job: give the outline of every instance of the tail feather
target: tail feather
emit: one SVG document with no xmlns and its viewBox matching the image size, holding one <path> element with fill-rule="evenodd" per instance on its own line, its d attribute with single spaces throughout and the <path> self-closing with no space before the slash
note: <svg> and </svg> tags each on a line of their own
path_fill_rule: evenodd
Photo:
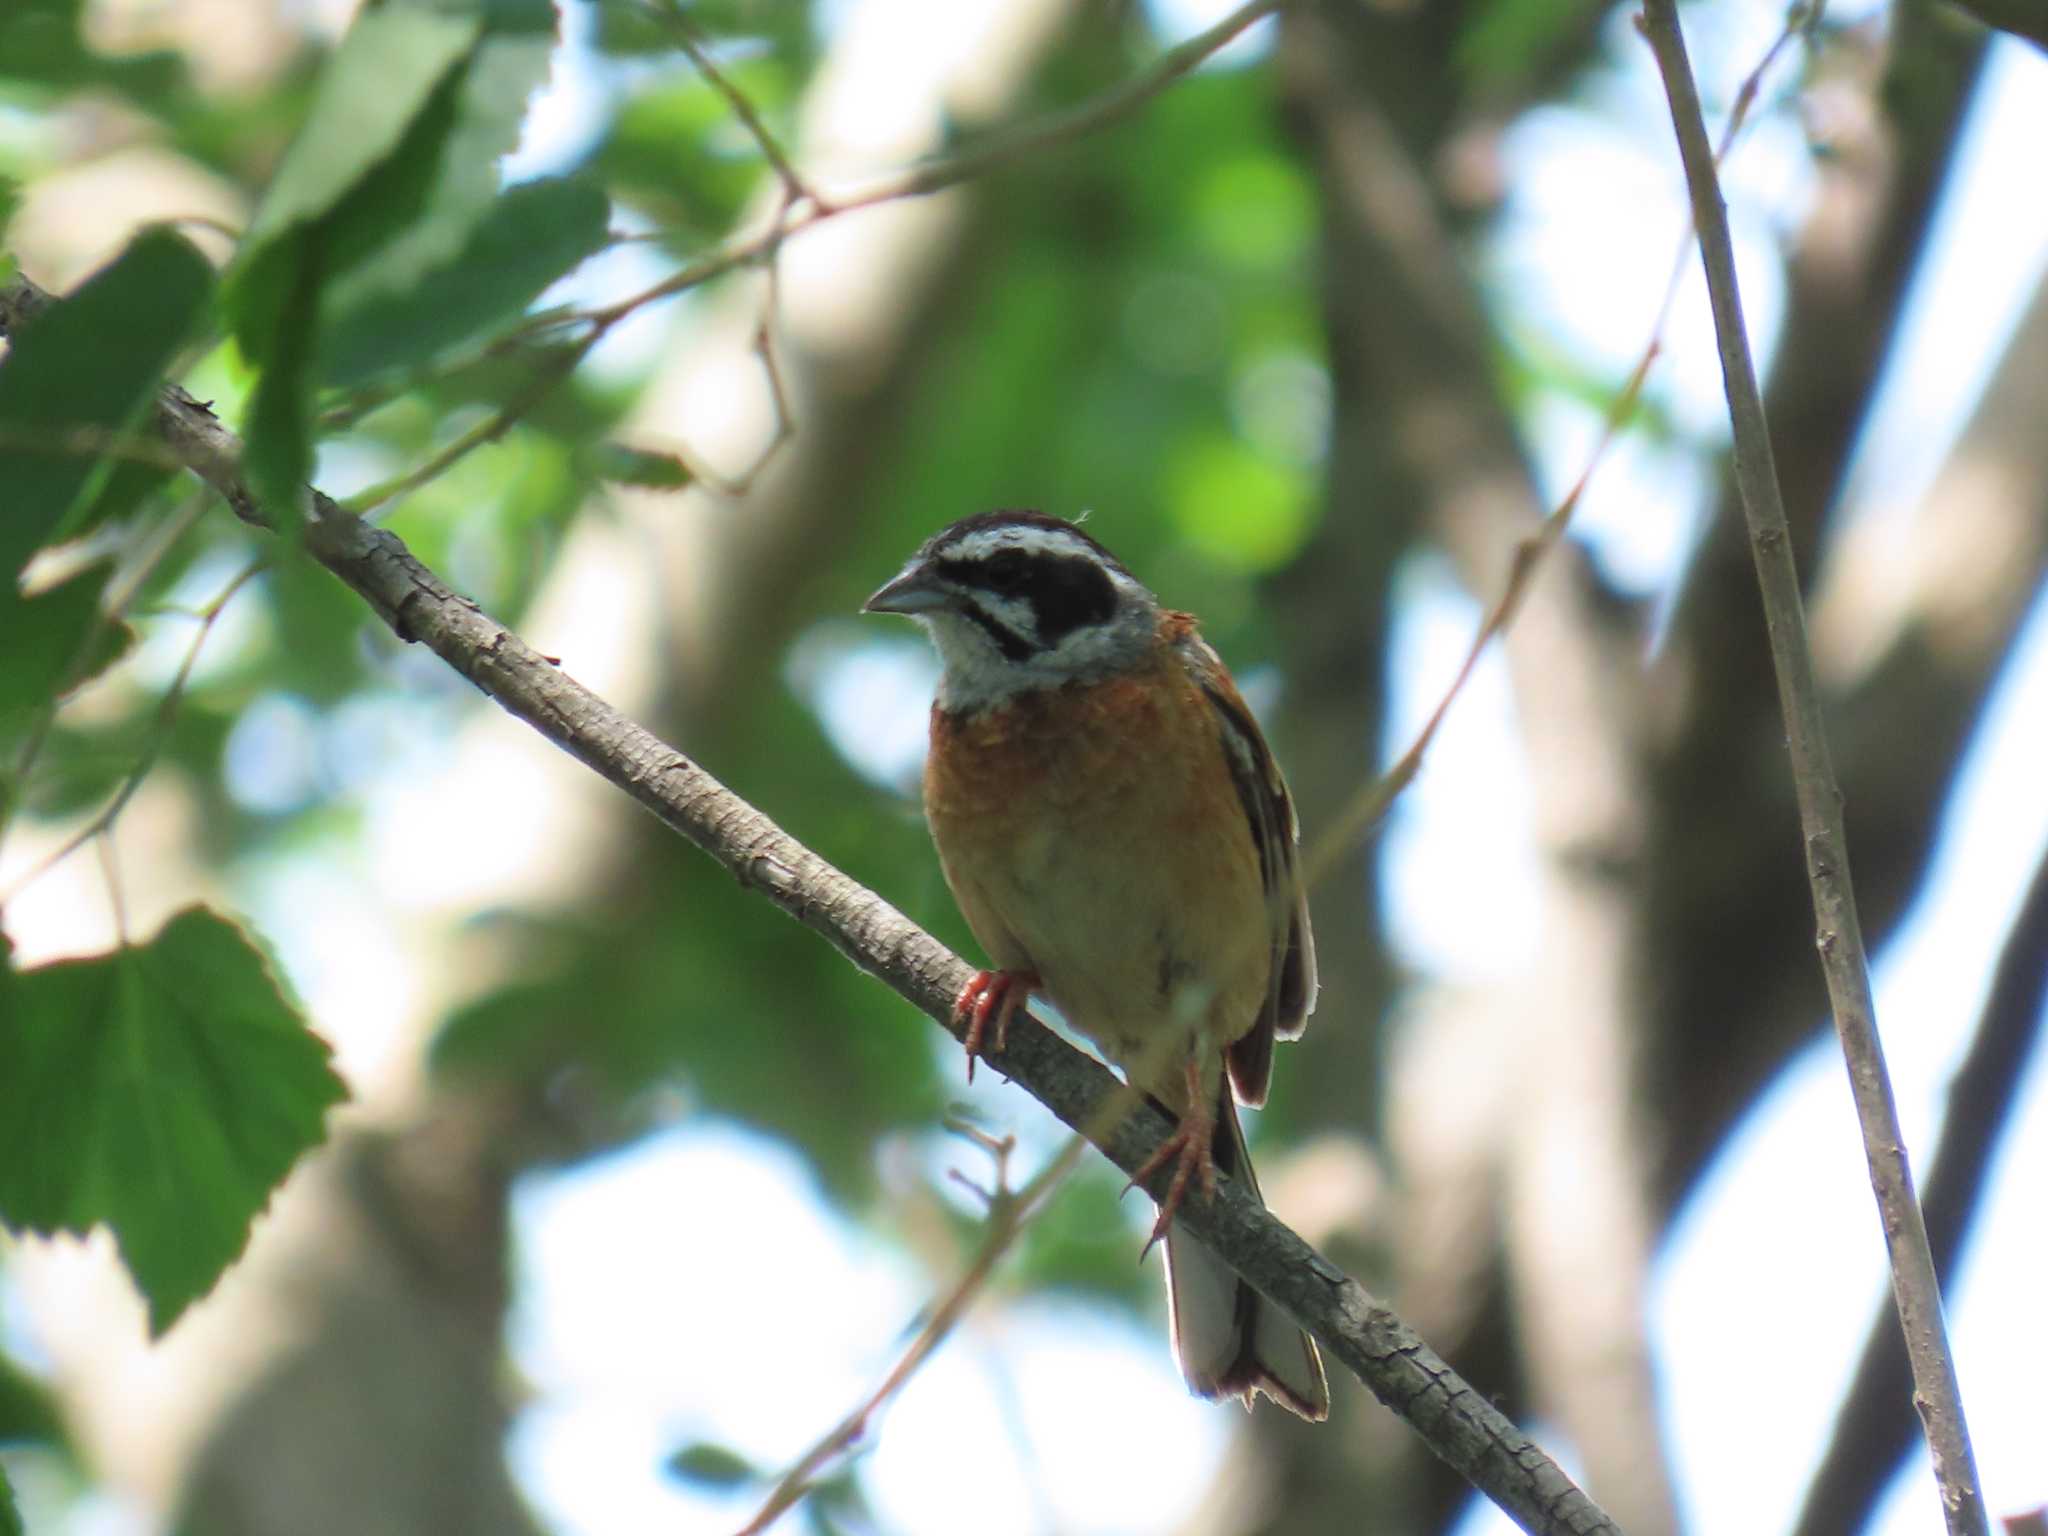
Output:
<svg viewBox="0 0 2048 1536">
<path fill-rule="evenodd" d="M 1176 1222 L 1169 1228 L 1164 1247 L 1174 1350 L 1190 1390 L 1205 1398 L 1240 1396 L 1248 1409 L 1260 1391 L 1307 1420 L 1325 1420 L 1330 1399 L 1320 1355 L 1313 1340 Z M 1213 1156 L 1220 1172 L 1242 1180 L 1255 1196 L 1259 1192 L 1228 1086 L 1222 1089 Z"/>
</svg>

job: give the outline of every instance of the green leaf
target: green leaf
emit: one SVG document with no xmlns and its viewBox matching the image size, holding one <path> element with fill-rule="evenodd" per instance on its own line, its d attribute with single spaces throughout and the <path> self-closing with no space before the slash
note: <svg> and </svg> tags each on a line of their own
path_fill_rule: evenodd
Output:
<svg viewBox="0 0 2048 1536">
<path fill-rule="evenodd" d="M 541 33 L 490 34 L 438 88 L 397 149 L 327 216 L 329 273 L 322 309 L 331 317 L 377 300 L 407 298 L 426 275 L 453 267 L 497 204 L 500 181 L 497 159 L 515 146 L 527 99 L 544 77 L 553 35 Z"/>
<path fill-rule="evenodd" d="M 52 544 L 77 539 L 107 523 L 127 517 L 164 488 L 181 472 L 161 463 L 130 458 L 114 461 L 102 481 L 76 502 L 49 538 Z"/>
<path fill-rule="evenodd" d="M 0 1467 L 0 1536 L 24 1536 L 24 1526 L 14 1496 L 11 1484 L 6 1475 L 4 1467 Z"/>
<path fill-rule="evenodd" d="M 190 81 L 181 56 L 167 49 L 111 55 L 94 51 L 85 43 L 83 0 L 10 0 L 0 7 L 0 74 L 51 90 L 98 86 L 142 105 L 163 98 Z"/>
<path fill-rule="evenodd" d="M 588 456 L 589 467 L 598 477 L 618 484 L 657 490 L 680 490 L 693 483 L 695 476 L 678 455 L 653 451 L 615 442 L 605 442 L 594 445 Z"/>
<path fill-rule="evenodd" d="M 544 0 L 474 0 L 440 8 L 393 4 L 363 12 L 327 65 L 306 124 L 295 138 L 252 225 L 230 287 L 228 307 L 242 351 L 260 373 L 246 421 L 248 475 L 260 500 L 272 509 L 297 508 L 313 461 L 313 395 L 322 337 L 335 338 L 335 317 L 382 299 L 420 315 L 427 274 L 441 272 L 438 297 L 446 301 L 458 262 L 497 203 L 497 158 L 514 145 L 529 94 L 543 80 L 554 35 L 554 9 Z"/>
<path fill-rule="evenodd" d="M 475 44 L 481 32 L 482 16 L 389 4 L 362 12 L 325 67 L 308 119 L 287 150 L 244 240 L 245 261 L 253 262 L 275 241 L 328 213 L 395 149 L 438 86 Z"/>
<path fill-rule="evenodd" d="M 4 1356 L 0 1356 L 0 1444 L 36 1444 L 49 1447 L 69 1457 L 72 1449 L 65 1431 L 63 1417 L 48 1386 Z"/>
<path fill-rule="evenodd" d="M 724 1489 L 759 1480 L 761 1474 L 748 1459 L 727 1446 L 701 1441 L 682 1447 L 668 1458 L 667 1470 L 678 1479 L 707 1488 Z"/>
<path fill-rule="evenodd" d="M 150 943 L 19 973 L 0 974 L 0 1222 L 40 1233 L 76 1233 L 107 1225 L 148 1304 L 153 1334 L 165 1331 L 189 1303 L 206 1293 L 246 1245 L 251 1223 L 298 1157 L 322 1139 L 324 1111 L 347 1096 L 324 1042 L 310 1032 L 243 931 L 224 918 L 196 906 L 177 914 Z"/>
<path fill-rule="evenodd" d="M 86 488 L 101 456 L 93 439 L 122 430 L 136 418 L 191 331 L 212 290 L 213 274 L 205 259 L 187 241 L 163 229 L 140 234 L 115 261 L 21 330 L 0 368 L 0 485 L 6 485 L 6 516 L 0 516 L 0 579 L 10 584 Z"/>
<path fill-rule="evenodd" d="M 104 565 L 29 599 L 20 595 L 11 582 L 0 589 L 0 631 L 8 636 L 6 665 L 0 668 L 0 721 L 16 710 L 36 707 L 94 677 L 125 652 L 135 637 L 126 624 L 104 622 L 101 602 L 113 571 Z"/>
<path fill-rule="evenodd" d="M 479 13 L 453 14 L 412 6 L 392 5 L 365 11 L 350 29 L 324 70 L 308 117 L 289 147 L 251 225 L 223 301 L 242 353 L 259 372 L 244 424 L 246 471 L 260 503 L 281 522 L 293 524 L 312 465 L 312 366 L 322 284 L 335 258 L 329 216 L 405 143 L 452 70 L 470 53 L 482 29 Z M 381 207 L 377 216 L 389 222 L 399 211 Z"/>
<path fill-rule="evenodd" d="M 275 249 L 265 263 L 265 282 L 278 284 L 269 334 L 243 343 L 245 352 L 260 363 L 260 374 L 251 395 L 244 424 L 244 469 L 259 504 L 282 530 L 298 527 L 313 461 L 312 427 L 314 334 L 318 311 L 320 246 L 316 231 L 305 231 Z"/>
<path fill-rule="evenodd" d="M 493 329 L 520 313 L 551 283 L 606 245 L 609 205 L 600 187 L 584 179 L 548 179 L 515 186 L 498 197 L 451 262 L 400 289 L 374 293 L 337 287 L 328 291 L 321 373 L 328 384 L 352 385 L 383 371 L 421 364 Z"/>
</svg>

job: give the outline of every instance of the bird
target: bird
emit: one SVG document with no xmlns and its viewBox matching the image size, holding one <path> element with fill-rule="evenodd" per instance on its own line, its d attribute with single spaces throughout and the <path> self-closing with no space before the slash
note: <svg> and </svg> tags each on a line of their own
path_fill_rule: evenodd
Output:
<svg viewBox="0 0 2048 1536">
<path fill-rule="evenodd" d="M 941 661 L 922 787 L 926 817 L 949 889 L 993 967 L 974 974 L 955 1003 L 972 1079 L 975 1057 L 1002 1051 L 1010 1018 L 1034 994 L 1044 996 L 1177 1126 L 1132 1183 L 1173 1167 L 1146 1250 L 1163 1238 L 1173 1351 L 1194 1394 L 1253 1403 L 1261 1393 L 1311 1422 L 1328 1417 L 1328 1388 L 1316 1343 L 1188 1232 L 1175 1217 L 1193 1182 L 1212 1195 L 1219 1172 L 1258 1192 L 1235 1104 L 1265 1102 L 1276 1040 L 1299 1037 L 1318 991 L 1306 896 L 1297 871 L 1298 823 L 1283 775 L 1230 675 L 1189 614 L 1168 609 L 1106 547 L 1075 523 L 1034 510 L 1002 510 L 963 517 L 930 537 L 897 575 L 866 600 L 864 612 L 910 616 L 928 632 Z"/>
</svg>

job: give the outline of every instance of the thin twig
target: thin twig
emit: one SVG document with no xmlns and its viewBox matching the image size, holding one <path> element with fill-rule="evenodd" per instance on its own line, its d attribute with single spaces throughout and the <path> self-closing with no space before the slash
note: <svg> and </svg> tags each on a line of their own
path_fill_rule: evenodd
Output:
<svg viewBox="0 0 2048 1536">
<path fill-rule="evenodd" d="M 1402 757 L 1347 804 L 1317 838 L 1315 846 L 1303 862 L 1303 883 L 1311 887 L 1337 868 L 1348 851 L 1377 825 L 1397 798 L 1413 782 L 1448 712 L 1473 674 L 1488 644 L 1511 625 L 1542 558 L 1562 539 L 1595 469 L 1637 404 L 1649 370 L 1659 351 L 1655 336 L 1609 409 L 1598 443 L 1576 483 L 1533 532 L 1516 544 L 1503 590 L 1483 618 L 1450 685 Z"/>
<path fill-rule="evenodd" d="M 38 421 L 32 425 L 0 424 L 0 449 L 19 454 L 36 454 L 52 458 L 107 460 L 174 472 L 181 467 L 162 445 L 143 432 L 88 423 L 65 426 Z"/>
<path fill-rule="evenodd" d="M 91 658 L 110 632 L 127 616 L 142 589 L 201 515 L 209 494 L 202 490 L 187 498 L 167 520 L 150 551 L 138 560 L 118 590 L 110 585 L 105 602 L 52 691 L 52 696 L 36 710 L 17 755 L 10 792 L 0 800 L 0 846 L 4 844 L 14 816 L 25 799 L 28 783 L 47 744 L 66 695 L 82 681 Z M 164 456 L 167 469 L 183 468 L 160 439 L 150 439 L 151 449 Z"/>
<path fill-rule="evenodd" d="M 792 236 L 840 214 L 888 202 L 928 195 L 963 183 L 1014 162 L 1083 137 L 1137 110 L 1258 22 L 1280 10 L 1290 0 L 1250 0 L 1213 26 L 1163 52 L 1148 69 L 1079 106 L 1002 133 L 958 153 L 894 171 L 842 194 L 815 194 L 799 211 L 780 210 L 766 227 L 736 238 L 702 256 L 660 283 L 608 306 L 585 312 L 588 320 L 616 319 L 645 305 L 698 286 L 736 268 L 770 257 Z"/>
<path fill-rule="evenodd" d="M 111 914 L 113 919 L 117 948 L 127 948 L 130 934 L 125 896 L 119 872 L 118 858 L 113 839 L 113 827 L 110 822 L 96 833 L 96 847 L 99 854 L 102 877 L 108 893 Z"/>
<path fill-rule="evenodd" d="M 460 435 L 418 467 L 356 494 L 347 503 L 350 509 L 364 516 L 436 479 L 476 449 L 498 441 L 580 364 L 609 328 L 609 323 L 593 326 L 585 336 L 558 351 L 547 354 L 525 385 L 494 413 Z"/>
<path fill-rule="evenodd" d="M 303 547 L 360 595 L 400 639 L 423 643 L 508 711 L 601 775 L 729 871 L 959 1037 L 954 1005 L 973 969 L 907 918 L 786 833 L 689 759 L 613 709 L 422 565 L 390 530 L 371 525 L 315 490 Z M 1222 1179 L 1215 1192 L 1185 1202 L 1175 1218 L 1201 1243 L 1315 1338 L 1476 1488 L 1537 1536 L 1604 1536 L 1618 1529 L 1547 1454 L 1456 1373 L 1392 1311 L 1268 1212 L 1239 1181 Z M 1129 1090 L 1104 1067 L 1022 1013 L 1012 1023 L 1001 1069 L 1071 1128 L 1087 1134 L 1108 1100 Z M 154 419 L 179 459 L 222 494 L 239 518 L 265 528 L 269 521 L 239 472 L 241 443 L 188 391 L 164 389 Z M 1126 1173 L 1143 1166 L 1171 1131 L 1164 1117 L 1140 1101 L 1094 1144 Z M 20 277 L 0 285 L 0 323 L 20 314 L 39 292 Z"/>
<path fill-rule="evenodd" d="M 198 627 L 159 705 L 151 733 L 136 762 L 105 806 L 63 843 L 32 866 L 0 895 L 0 910 L 13 901 L 22 891 L 73 855 L 87 843 L 108 833 L 153 769 L 171 733 L 182 698 L 203 646 L 223 611 L 242 587 L 270 564 L 269 553 L 256 557 L 230 580 L 221 592 L 197 614 Z"/>
<path fill-rule="evenodd" d="M 2039 1047 L 2048 1005 L 2048 855 L 2043 855 L 2008 932 L 1973 1037 L 1950 1082 L 1938 1137 L 1928 1165 L 1922 1205 L 1937 1272 L 1946 1284 L 1959 1258 L 1985 1191 L 1991 1160 L 2014 1112 L 2031 1053 Z M 1790 1536 L 1828 1536 L 1865 1529 L 1897 1465 L 1911 1450 L 1914 1434 L 1910 1369 L 1891 1308 L 1881 1306 L 1866 1332 L 1864 1348 Z"/>
<path fill-rule="evenodd" d="M 745 265 L 762 265 L 769 275 L 768 307 L 755 333 L 754 352 L 760 357 L 777 413 L 775 433 L 754 463 L 736 477 L 710 476 L 709 484 L 741 495 L 794 432 L 785 386 L 773 349 L 771 327 L 778 294 L 775 261 L 789 237 L 844 212 L 938 192 L 1099 129 L 1136 110 L 1289 0 L 1251 0 L 1217 24 L 1163 52 L 1150 68 L 1080 106 L 1024 126 L 959 153 L 896 171 L 840 197 L 820 194 L 800 175 L 745 97 L 685 31 L 677 33 L 682 45 L 748 128 L 783 181 L 783 194 L 768 225 L 700 257 L 658 284 L 608 305 L 529 319 L 514 334 L 572 326 L 585 327 L 578 340 L 536 373 L 530 385 L 494 414 L 414 470 L 350 498 L 350 509 L 366 513 L 429 482 L 474 450 L 499 439 L 567 375 L 611 328 L 647 305 L 699 286 Z"/>
<path fill-rule="evenodd" d="M 924 1325 L 877 1388 L 812 1446 L 779 1481 L 754 1516 L 735 1536 L 758 1536 L 804 1497 L 826 1465 L 858 1446 L 875 1414 L 896 1395 L 951 1332 L 985 1286 L 997 1265 L 1044 1205 L 1048 1196 L 1077 1162 L 1086 1142 L 1078 1135 L 1069 1138 L 1056 1156 L 1023 1189 L 1011 1194 L 1006 1185 L 1007 1160 L 1015 1143 L 968 1131 L 995 1157 L 995 1187 L 977 1191 L 988 1198 L 987 1233 L 974 1261 L 939 1302 Z"/>
<path fill-rule="evenodd" d="M 1950 1536 L 1986 1536 L 1987 1518 L 1942 1312 L 1941 1295 L 1876 1027 L 1867 963 L 1849 870 L 1840 788 L 1833 769 L 1793 555 L 1766 422 L 1744 326 L 1727 217 L 1673 0 L 1645 0 L 1642 23 L 1664 81 L 1693 207 L 1715 325 L 1733 433 L 1735 476 L 1749 528 L 1793 770 L 1817 928 L 1817 946 L 1862 1131 L 1868 1166 L 1890 1257 L 1894 1295 Z"/>
<path fill-rule="evenodd" d="M 775 328 L 780 314 L 781 294 L 779 262 L 769 257 L 760 262 L 764 287 L 748 350 L 758 361 L 769 397 L 773 420 L 769 438 L 738 473 L 727 474 L 710 466 L 685 447 L 671 449 L 695 479 L 720 496 L 735 500 L 743 499 L 783 449 L 797 435 L 797 423 L 775 345 Z M 792 204 L 785 198 L 785 213 Z"/>
<path fill-rule="evenodd" d="M 782 182 L 788 202 L 818 200 L 750 99 L 715 60 L 686 13 L 676 0 L 659 0 L 645 9 L 672 30 L 679 46 L 710 85 L 723 98 Z"/>
<path fill-rule="evenodd" d="M 1045 118 L 954 155 L 905 168 L 839 197 L 817 193 L 793 166 L 746 99 L 686 33 L 678 33 L 684 47 L 745 123 L 783 180 L 783 194 L 767 227 L 730 241 L 649 288 L 608 305 L 529 318 L 503 339 L 508 342 L 541 330 L 582 327 L 582 335 L 538 369 L 530 383 L 488 419 L 468 431 L 417 468 L 354 496 L 350 508 L 366 514 L 438 477 L 470 453 L 503 437 L 561 381 L 613 327 L 645 306 L 702 285 L 740 267 L 759 264 L 770 270 L 770 303 L 775 302 L 774 264 L 783 244 L 794 235 L 840 213 L 944 190 L 1036 152 L 1079 138 L 1137 109 L 1289 0 L 1251 0 L 1213 27 L 1165 51 L 1149 69 L 1081 106 Z M 753 465 L 727 483 L 745 489 L 793 433 L 783 383 L 769 337 L 770 317 L 764 317 L 755 340 L 778 412 L 776 433 Z"/>
<path fill-rule="evenodd" d="M 1600 435 L 1569 492 L 1531 533 L 1516 545 L 1501 592 L 1484 615 L 1452 680 L 1406 751 L 1389 769 L 1354 795 L 1322 831 L 1303 862 L 1302 884 L 1311 887 L 1340 867 L 1352 847 L 1368 835 L 1415 779 L 1445 718 L 1471 678 L 1487 646 L 1510 626 L 1528 587 L 1544 557 L 1562 540 L 1595 473 L 1634 413 L 1657 357 L 1691 252 L 1693 233 L 1690 225 L 1680 243 L 1640 356 L 1606 413 Z M 1780 32 L 1738 88 L 1714 156 L 1719 165 L 1732 148 L 1760 92 L 1761 80 L 1786 46 L 1816 23 L 1825 0 L 1790 7 Z"/>
<path fill-rule="evenodd" d="M 770 397 L 774 423 L 769 440 L 735 482 L 736 493 L 743 496 L 796 434 L 796 420 L 775 345 L 775 329 L 780 319 L 781 283 L 779 263 L 771 260 L 763 264 L 764 291 L 751 347 L 759 362 Z"/>
</svg>

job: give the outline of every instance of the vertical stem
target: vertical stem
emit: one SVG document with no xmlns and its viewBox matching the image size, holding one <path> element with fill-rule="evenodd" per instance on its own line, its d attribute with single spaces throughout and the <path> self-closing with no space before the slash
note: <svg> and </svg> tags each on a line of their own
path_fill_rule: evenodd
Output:
<svg viewBox="0 0 2048 1536">
<path fill-rule="evenodd" d="M 1986 1516 L 1944 1323 L 1939 1287 L 1876 1027 L 1867 964 L 1850 878 L 1839 788 L 1830 758 L 1800 592 L 1765 416 L 1744 327 L 1725 208 L 1677 16 L 1676 0 L 1644 0 L 1643 26 L 1662 74 L 1691 197 L 1712 308 L 1733 432 L 1735 473 L 1758 575 L 1793 771 L 1817 928 L 1816 941 L 1859 1120 L 1871 1179 L 1887 1243 L 1895 1300 L 1915 1383 L 1914 1403 L 1922 1419 L 1950 1536 L 1987 1536 Z"/>
</svg>

